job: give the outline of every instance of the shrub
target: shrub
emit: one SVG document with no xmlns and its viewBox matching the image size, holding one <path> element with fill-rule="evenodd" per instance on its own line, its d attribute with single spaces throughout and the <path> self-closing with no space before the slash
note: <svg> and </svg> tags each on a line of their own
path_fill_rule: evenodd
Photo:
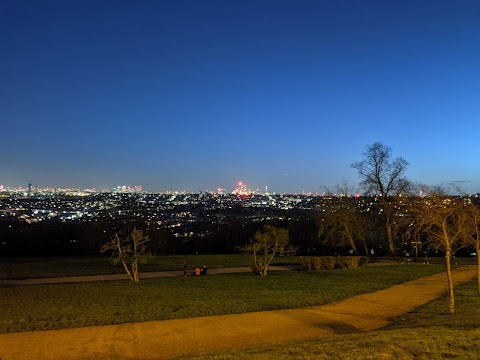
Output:
<svg viewBox="0 0 480 360">
<path fill-rule="evenodd" d="M 336 268 L 337 258 L 332 256 L 327 256 L 325 257 L 324 258 L 324 264 L 322 268 L 320 269 L 325 270 L 329 270 L 334 269 Z"/>
<path fill-rule="evenodd" d="M 324 264 L 323 258 L 319 257 L 312 257 L 311 262 L 312 260 L 312 269 L 315 270 L 321 270 L 323 268 Z"/>
<path fill-rule="evenodd" d="M 305 256 L 307 257 L 300 257 L 300 258 L 302 265 L 302 269 L 307 271 L 311 271 L 312 269 L 312 258 L 309 256 Z"/>
<path fill-rule="evenodd" d="M 368 262 L 368 258 L 364 256 L 332 256 L 312 257 L 308 256 L 306 257 L 301 257 L 302 269 L 307 271 L 316 270 L 321 270 L 342 269 L 344 268 L 351 269 L 365 266 Z"/>
<path fill-rule="evenodd" d="M 358 268 L 359 258 L 355 256 L 356 257 L 343 257 L 340 259 L 342 263 L 342 268 L 349 268 L 347 269 Z"/>
<path fill-rule="evenodd" d="M 369 262 L 369 258 L 366 256 L 360 256 L 360 258 L 358 266 L 361 267 L 365 267 Z"/>
</svg>

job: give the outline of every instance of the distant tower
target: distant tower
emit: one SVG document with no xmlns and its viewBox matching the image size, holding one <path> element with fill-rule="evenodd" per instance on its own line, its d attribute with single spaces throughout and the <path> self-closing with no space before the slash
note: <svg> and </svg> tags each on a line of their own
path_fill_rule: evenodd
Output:
<svg viewBox="0 0 480 360">
<path fill-rule="evenodd" d="M 29 183 L 28 186 L 28 193 L 30 196 L 31 192 L 32 183 Z"/>
<path fill-rule="evenodd" d="M 268 186 L 265 186 L 265 195 L 268 195 Z"/>
</svg>

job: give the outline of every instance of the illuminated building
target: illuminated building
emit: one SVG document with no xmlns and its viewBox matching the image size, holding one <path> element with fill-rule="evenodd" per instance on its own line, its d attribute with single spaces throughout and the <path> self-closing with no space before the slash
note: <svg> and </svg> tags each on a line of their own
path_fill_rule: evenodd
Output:
<svg viewBox="0 0 480 360">
<path fill-rule="evenodd" d="M 239 182 L 238 185 L 238 187 L 233 190 L 232 194 L 242 196 L 246 196 L 251 195 L 251 193 L 250 189 L 247 188 L 247 185 L 241 182 Z"/>
</svg>

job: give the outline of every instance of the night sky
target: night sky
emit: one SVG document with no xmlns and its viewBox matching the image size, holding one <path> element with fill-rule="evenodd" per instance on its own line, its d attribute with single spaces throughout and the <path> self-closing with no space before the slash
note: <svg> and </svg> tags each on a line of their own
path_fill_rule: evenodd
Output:
<svg viewBox="0 0 480 360">
<path fill-rule="evenodd" d="M 251 188 L 276 192 L 320 192 L 344 180 L 358 181 L 351 163 L 361 160 L 366 145 L 379 141 L 393 148 L 393 156 L 403 156 L 410 164 L 406 174 L 411 180 L 433 185 L 456 181 L 466 190 L 480 193 L 480 2 L 459 0 L 339 1 L 194 0 L 147 1 L 1 0 L 0 11 L 0 183 L 6 187 L 28 185 L 109 189 L 118 185 L 142 185 L 146 191 L 184 190 L 193 192 L 225 188 L 230 192 L 241 179 Z"/>
</svg>

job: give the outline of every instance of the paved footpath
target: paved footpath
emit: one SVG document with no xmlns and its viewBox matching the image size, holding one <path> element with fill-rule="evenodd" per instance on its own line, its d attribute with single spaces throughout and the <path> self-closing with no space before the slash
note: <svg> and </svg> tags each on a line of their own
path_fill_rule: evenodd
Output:
<svg viewBox="0 0 480 360">
<path fill-rule="evenodd" d="M 0 360 L 46 359 L 166 359 L 189 354 L 226 349 L 237 349 L 255 347 L 266 344 L 272 345 L 293 340 L 323 337 L 341 334 L 373 330 L 385 326 L 391 318 L 434 300 L 447 291 L 446 273 L 441 273 L 398 285 L 376 292 L 361 295 L 328 305 L 299 309 L 259 312 L 243 314 L 147 322 L 60 330 L 27 332 L 0 335 Z M 464 266 L 452 271 L 455 285 L 474 279 L 477 270 L 472 266 Z"/>
<path fill-rule="evenodd" d="M 121 274 L 87 275 L 83 276 L 58 277 L 52 278 L 38 278 L 24 279 L 0 280 L 0 286 L 13 286 L 36 285 L 70 283 L 105 281 L 125 280 L 129 280 L 128 274 L 123 273 Z M 169 271 L 147 272 L 140 273 L 140 279 L 171 277 L 177 277 L 184 276 L 184 270 L 179 271 Z M 233 273 L 249 273 L 252 271 L 250 267 L 233 267 L 231 268 L 218 268 L 208 269 L 207 274 L 211 275 Z M 269 271 L 298 270 L 302 269 L 300 265 L 295 265 L 273 266 L 269 266 Z M 194 271 L 188 271 L 188 276 L 194 276 Z"/>
<path fill-rule="evenodd" d="M 119 274 L 90 275 L 80 276 L 61 277 L 47 278 L 13 279 L 0 279 L 0 286 L 13 286 L 36 285 L 70 283 L 105 281 L 129 280 L 128 275 L 124 273 Z M 184 276 L 184 270 L 175 270 L 173 271 L 143 272 L 139 274 L 141 279 Z M 226 268 L 216 268 L 208 269 L 207 275 L 211 275 L 233 273 L 249 273 L 252 271 L 250 267 L 228 267 Z M 301 265 L 278 265 L 280 266 L 270 265 L 268 271 L 301 270 Z M 391 265 L 399 265 L 399 262 L 390 261 L 386 260 L 367 264 L 367 267 L 373 267 Z M 189 270 L 187 275 L 193 276 L 195 271 Z"/>
</svg>

